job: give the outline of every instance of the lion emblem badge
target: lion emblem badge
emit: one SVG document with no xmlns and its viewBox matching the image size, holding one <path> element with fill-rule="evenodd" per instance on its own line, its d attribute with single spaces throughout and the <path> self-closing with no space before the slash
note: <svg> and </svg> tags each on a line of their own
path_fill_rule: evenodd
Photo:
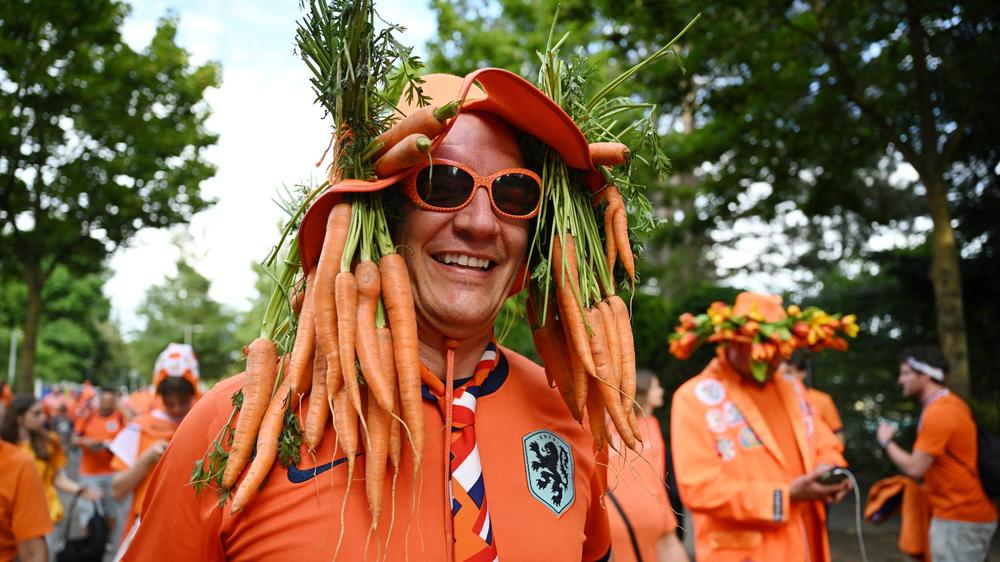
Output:
<svg viewBox="0 0 1000 562">
<path fill-rule="evenodd" d="M 571 447 L 559 436 L 549 430 L 538 430 L 523 436 L 523 446 L 527 481 L 529 490 L 534 498 L 547 507 L 558 517 L 562 515 L 575 500 L 574 473 L 574 465 Z"/>
</svg>

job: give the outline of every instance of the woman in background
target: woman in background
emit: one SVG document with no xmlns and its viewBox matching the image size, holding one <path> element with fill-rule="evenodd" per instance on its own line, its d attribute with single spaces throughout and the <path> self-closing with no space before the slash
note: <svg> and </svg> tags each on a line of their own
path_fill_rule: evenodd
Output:
<svg viewBox="0 0 1000 562">
<path fill-rule="evenodd" d="M 42 401 L 26 394 L 18 394 L 11 401 L 0 422 L 0 438 L 17 446 L 35 459 L 35 463 L 44 485 L 48 511 L 53 523 L 57 524 L 63 519 L 64 509 L 56 490 L 92 501 L 100 499 L 103 494 L 100 488 L 85 487 L 67 477 L 63 470 L 67 463 L 67 458 L 58 435 L 46 428 L 46 418 Z M 52 540 L 59 530 L 46 536 L 52 553 Z"/>
<path fill-rule="evenodd" d="M 618 442 L 617 451 L 610 450 L 608 513 L 612 538 L 612 550 L 616 562 L 688 562 L 688 557 L 677 535 L 677 519 L 671 507 L 665 482 L 666 451 L 659 421 L 653 412 L 664 404 L 664 390 L 653 373 L 642 368 L 637 373 L 637 383 L 635 412 L 642 438 L 641 457 L 637 457 Z M 612 431 L 614 425 L 608 424 Z"/>
</svg>

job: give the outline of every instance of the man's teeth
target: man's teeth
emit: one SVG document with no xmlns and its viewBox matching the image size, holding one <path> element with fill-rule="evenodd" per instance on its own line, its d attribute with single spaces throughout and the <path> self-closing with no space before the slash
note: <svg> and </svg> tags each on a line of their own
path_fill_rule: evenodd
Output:
<svg viewBox="0 0 1000 562">
<path fill-rule="evenodd" d="M 452 264 L 483 269 L 487 269 L 490 265 L 490 261 L 466 255 L 448 253 L 450 254 L 442 254 L 438 256 L 438 261 L 447 264 Z"/>
</svg>

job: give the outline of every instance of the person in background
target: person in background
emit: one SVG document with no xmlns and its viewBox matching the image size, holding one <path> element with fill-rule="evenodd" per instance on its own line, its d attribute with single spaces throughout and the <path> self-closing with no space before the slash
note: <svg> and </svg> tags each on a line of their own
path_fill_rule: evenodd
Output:
<svg viewBox="0 0 1000 562">
<path fill-rule="evenodd" d="M 122 410 L 127 418 L 130 420 L 140 415 L 150 413 L 153 409 L 156 399 L 156 390 L 152 385 L 148 385 L 137 390 L 129 394 L 122 402 Z"/>
<path fill-rule="evenodd" d="M 980 562 L 986 558 L 997 523 L 997 508 L 984 492 L 979 476 L 977 458 L 977 430 L 969 408 L 965 401 L 945 387 L 949 366 L 940 351 L 934 348 L 910 348 L 900 354 L 898 383 L 904 396 L 918 400 L 923 404 L 917 428 L 917 437 L 911 453 L 892 441 L 896 430 L 891 424 L 881 423 L 876 432 L 878 441 L 894 464 L 906 475 L 916 479 L 923 479 L 932 514 L 929 536 L 932 559 L 936 562 Z"/>
<path fill-rule="evenodd" d="M 112 441 L 126 425 L 126 420 L 118 408 L 118 392 L 112 388 L 101 388 L 98 408 L 77 421 L 72 443 L 82 450 L 80 466 L 80 482 L 85 485 L 98 487 L 106 494 L 102 501 L 102 510 L 108 521 L 110 529 L 114 529 L 118 521 L 117 504 L 111 497 L 111 483 L 114 473 L 111 463 L 113 456 L 109 448 Z M 81 506 L 79 520 L 84 523 L 89 520 L 94 508 L 93 504 L 88 503 Z M 111 533 L 116 537 L 121 534 Z"/>
<path fill-rule="evenodd" d="M 67 463 L 67 458 L 57 435 L 45 428 L 46 419 L 42 402 L 27 394 L 19 394 L 14 398 L 0 423 L 0 437 L 9 443 L 16 445 L 23 451 L 32 455 L 45 489 L 45 499 L 51 521 L 56 525 L 63 519 L 64 508 L 56 490 L 92 501 L 98 501 L 103 494 L 99 487 L 89 487 L 73 481 L 65 475 L 63 470 Z M 46 538 L 51 549 L 56 533 L 49 533 Z"/>
<path fill-rule="evenodd" d="M 0 561 L 45 562 L 48 557 L 48 549 L 44 537 L 53 530 L 53 524 L 46 506 L 45 489 L 40 476 L 34 465 L 33 458 L 6 441 L 0 439 Z"/>
<path fill-rule="evenodd" d="M 128 547 L 129 531 L 136 525 L 152 472 L 177 428 L 194 404 L 198 387 L 199 364 L 191 345 L 172 343 L 159 356 L 154 366 L 153 381 L 161 408 L 155 408 L 148 414 L 142 414 L 133 419 L 113 440 L 109 448 L 114 457 L 111 462 L 115 472 L 111 482 L 111 493 L 113 498 L 120 501 L 132 492 L 133 498 L 124 522 L 122 542 L 123 549 Z"/>
<path fill-rule="evenodd" d="M 73 444 L 74 423 L 69 414 L 69 409 L 66 403 L 61 403 L 57 405 L 57 410 L 48 420 L 48 428 L 55 432 L 64 450 L 70 451 Z"/>
<path fill-rule="evenodd" d="M 677 519 L 671 507 L 664 481 L 666 461 L 665 445 L 659 421 L 653 413 L 664 404 L 664 390 L 655 375 L 650 370 L 640 369 L 636 376 L 636 396 L 639 403 L 634 406 L 643 442 L 641 458 L 624 454 L 626 448 L 619 443 L 618 449 L 611 452 L 609 466 L 621 475 L 616 479 L 609 475 L 608 513 L 615 562 L 649 561 L 688 562 L 688 556 L 677 535 Z"/>
<path fill-rule="evenodd" d="M 806 387 L 806 400 L 812 410 L 834 433 L 842 444 L 846 440 L 842 421 L 832 398 L 828 393 L 815 389 L 812 385 L 809 360 L 805 353 L 801 352 L 794 353 L 791 359 L 783 364 L 786 375 L 793 377 Z"/>
<path fill-rule="evenodd" d="M 695 552 L 698 559 L 717 561 L 769 560 L 822 562 L 831 560 L 822 502 L 840 501 L 850 487 L 849 481 L 825 484 L 819 480 L 829 470 L 847 465 L 842 455 L 843 447 L 825 424 L 817 422 L 805 401 L 803 385 L 775 375 L 782 359 L 789 357 L 796 347 L 807 345 L 787 324 L 830 325 L 832 334 L 826 345 L 843 350 L 847 342 L 834 335 L 841 321 L 826 315 L 804 319 L 796 306 L 786 311 L 779 296 L 740 292 L 732 307 L 716 301 L 704 315 L 683 314 L 670 351 L 684 360 L 704 341 L 717 343 L 717 355 L 699 375 L 685 382 L 674 394 L 671 412 L 671 440 L 677 482 L 685 505 L 691 511 L 695 533 Z M 781 338 L 780 327 L 785 326 L 786 338 Z"/>
<path fill-rule="evenodd" d="M 89 379 L 85 379 L 80 389 L 72 403 L 72 407 L 70 413 L 74 423 L 90 414 L 97 406 L 98 397 L 97 391 L 92 383 Z"/>
</svg>

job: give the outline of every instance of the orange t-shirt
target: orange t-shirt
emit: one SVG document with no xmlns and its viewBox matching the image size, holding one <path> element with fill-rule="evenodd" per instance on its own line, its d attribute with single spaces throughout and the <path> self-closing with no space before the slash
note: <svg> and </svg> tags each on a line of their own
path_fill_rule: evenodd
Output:
<svg viewBox="0 0 1000 562">
<path fill-rule="evenodd" d="M 24 453 L 10 443 L 0 440 L 0 562 L 13 561 L 17 554 L 17 544 L 33 539 L 42 537 L 53 530 L 53 524 L 47 508 L 44 486 L 31 456 Z"/>
<path fill-rule="evenodd" d="M 157 442 L 161 440 L 171 440 L 178 426 L 169 419 L 162 411 L 155 410 L 151 413 L 141 415 L 132 420 L 113 440 L 110 448 L 114 457 L 111 462 L 112 468 L 116 471 L 123 471 L 132 466 L 144 452 Z M 126 534 L 140 512 L 146 492 L 152 479 L 152 471 L 150 471 L 132 492 L 132 502 L 123 527 Z"/>
<path fill-rule="evenodd" d="M 230 396 L 243 385 L 243 375 L 220 381 L 189 413 L 156 469 L 142 511 L 141 522 L 124 561 L 155 560 L 167 551 L 178 560 L 316 560 L 332 558 L 344 525 L 341 560 L 361 560 L 371 520 L 364 484 L 365 456 L 357 456 L 350 493 L 347 495 L 347 464 L 342 453 L 334 450 L 335 436 L 329 426 L 314 457 L 303 447 L 301 461 L 284 468 L 276 461 L 256 497 L 242 513 L 231 515 L 228 505 L 219 509 L 215 490 L 207 489 L 197 497 L 188 482 L 194 462 L 202 457 L 220 427 L 229 419 L 232 408 Z M 555 389 L 549 388 L 542 369 L 521 356 L 503 349 L 498 365 L 484 382 L 475 417 L 477 447 L 481 458 L 492 532 L 501 559 L 532 560 L 544 552 L 547 560 L 595 560 L 607 556 L 610 546 L 607 517 L 600 500 L 606 485 L 604 470 L 595 463 L 591 437 L 571 416 Z M 370 543 L 370 556 L 393 560 L 445 560 L 444 518 L 451 513 L 445 502 L 444 421 L 437 403 L 424 399 L 425 443 L 417 490 L 412 484 L 412 456 L 405 447 L 393 505 L 391 466 L 386 473 L 382 521 Z M 548 459 L 539 457 L 529 445 L 539 440 L 568 454 L 569 470 L 539 475 Z M 551 485 L 559 481 L 561 494 L 554 502 Z M 394 508 L 395 520 L 390 538 L 387 531 Z M 417 506 L 410 504 L 416 494 Z"/>
<path fill-rule="evenodd" d="M 125 426 L 124 418 L 121 413 L 115 411 L 106 416 L 101 415 L 99 411 L 94 411 L 79 420 L 76 425 L 75 434 L 108 444 Z M 81 475 L 94 476 L 106 475 L 115 472 L 111 464 L 113 456 L 110 450 L 105 446 L 96 451 L 87 446 L 81 446 L 82 456 L 79 470 Z"/>
<path fill-rule="evenodd" d="M 960 397 L 945 390 L 942 394 L 932 398 L 925 404 L 920 420 L 914 449 L 936 457 L 923 476 L 933 516 L 938 518 L 970 522 L 991 522 L 997 520 L 997 509 L 985 495 L 979 477 L 977 459 L 977 431 L 968 406 Z"/>
<path fill-rule="evenodd" d="M 131 417 L 135 417 L 142 414 L 147 414 L 152 411 L 157 399 L 154 391 L 148 388 L 144 388 L 131 393 L 123 405 L 123 410 Z"/>
<path fill-rule="evenodd" d="M 815 414 L 835 433 L 843 430 L 843 424 L 838 411 L 830 395 L 814 388 L 806 388 L 806 399 L 808 403 L 813 409 Z"/>
<path fill-rule="evenodd" d="M 665 483 L 665 445 L 658 420 L 652 415 L 637 419 L 643 441 L 640 458 L 630 451 L 626 454 L 612 451 L 609 464 L 615 471 L 619 471 L 619 478 L 609 475 L 609 500 L 606 504 L 612 539 L 612 549 L 616 562 L 632 562 L 637 560 L 634 548 L 638 548 L 642 560 L 658 561 L 657 545 L 663 537 L 676 531 L 677 519 L 671 508 Z M 619 451 L 625 452 L 625 447 L 619 447 Z M 633 535 L 635 539 L 635 547 L 632 540 Z"/>
</svg>

